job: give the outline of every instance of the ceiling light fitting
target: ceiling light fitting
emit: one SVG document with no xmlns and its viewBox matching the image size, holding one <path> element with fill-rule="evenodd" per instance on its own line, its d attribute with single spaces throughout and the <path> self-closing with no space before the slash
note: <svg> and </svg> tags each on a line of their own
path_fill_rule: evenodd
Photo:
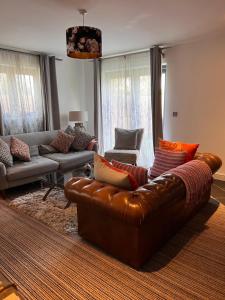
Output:
<svg viewBox="0 0 225 300">
<path fill-rule="evenodd" d="M 84 24 L 84 19 L 87 12 L 85 9 L 80 9 L 79 12 L 82 15 L 83 19 L 83 26 L 77 26 L 68 28 L 66 32 L 67 48 L 67 56 L 72 57 L 70 58 L 87 59 L 94 59 L 98 58 L 102 56 L 102 34 L 100 29 L 92 27 L 86 26 Z"/>
</svg>

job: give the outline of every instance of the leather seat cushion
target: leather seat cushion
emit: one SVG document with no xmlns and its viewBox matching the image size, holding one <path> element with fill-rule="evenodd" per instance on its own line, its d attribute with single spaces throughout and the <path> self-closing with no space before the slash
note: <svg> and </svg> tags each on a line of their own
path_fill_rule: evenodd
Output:
<svg viewBox="0 0 225 300">
<path fill-rule="evenodd" d="M 58 168 L 58 164 L 57 162 L 44 157 L 39 156 L 31 157 L 31 161 L 27 162 L 23 162 L 19 161 L 14 163 L 13 167 L 11 167 L 7 168 L 7 179 L 10 181 L 18 180 L 29 177 L 34 176 L 39 176 L 52 172 L 56 171 Z"/>
<path fill-rule="evenodd" d="M 49 154 L 44 155 L 44 157 L 48 158 L 55 161 L 59 163 L 59 169 L 64 172 L 65 171 L 70 170 L 73 168 L 75 168 L 84 164 L 88 162 L 92 162 L 94 158 L 94 151 L 81 151 L 77 152 L 70 152 L 66 154 L 61 153 L 57 153 Z"/>
</svg>

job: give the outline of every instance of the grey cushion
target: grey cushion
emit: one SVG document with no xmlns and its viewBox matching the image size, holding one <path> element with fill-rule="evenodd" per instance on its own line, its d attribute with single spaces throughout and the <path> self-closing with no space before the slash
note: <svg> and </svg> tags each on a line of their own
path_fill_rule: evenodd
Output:
<svg viewBox="0 0 225 300">
<path fill-rule="evenodd" d="M 57 162 L 44 157 L 38 156 L 34 156 L 36 157 L 32 157 L 30 162 L 15 162 L 13 166 L 14 167 L 11 167 L 7 168 L 7 178 L 9 181 L 18 180 L 24 178 L 26 178 L 32 176 L 39 176 L 53 172 L 57 170 L 59 166 Z"/>
<path fill-rule="evenodd" d="M 39 145 L 39 151 L 40 155 L 43 155 L 53 153 L 57 153 L 57 151 L 53 146 L 49 145 Z"/>
<path fill-rule="evenodd" d="M 94 151 L 82 151 L 78 152 L 70 152 L 66 154 L 61 153 L 49 154 L 43 155 L 46 157 L 53 160 L 57 161 L 59 164 L 59 169 L 62 171 L 66 171 L 75 169 L 75 168 L 84 164 L 88 162 L 93 161 L 94 155 Z"/>
<path fill-rule="evenodd" d="M 9 167 L 13 165 L 13 158 L 10 152 L 10 148 L 8 144 L 4 141 L 1 138 L 0 140 L 0 163 L 1 161 L 4 165 Z"/>
<path fill-rule="evenodd" d="M 133 164 L 137 164 L 137 160 L 139 155 L 139 150 L 125 150 L 113 149 L 105 152 L 105 157 L 108 161 L 115 160 L 125 163 Z"/>
<path fill-rule="evenodd" d="M 128 130 L 119 128 L 115 128 L 115 145 L 114 149 L 120 149 L 135 150 L 137 145 L 137 134 L 138 134 L 137 130 Z"/>
</svg>

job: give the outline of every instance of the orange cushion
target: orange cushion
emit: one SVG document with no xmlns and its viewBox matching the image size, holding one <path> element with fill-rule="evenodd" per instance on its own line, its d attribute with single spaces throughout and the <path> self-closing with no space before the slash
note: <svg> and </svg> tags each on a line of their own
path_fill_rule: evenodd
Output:
<svg viewBox="0 0 225 300">
<path fill-rule="evenodd" d="M 134 177 L 128 172 L 124 170 L 122 170 L 112 166 L 112 164 L 105 159 L 105 158 L 97 154 L 95 154 L 94 159 L 94 175 L 95 179 L 106 183 L 114 185 L 118 187 L 130 190 L 134 190 L 138 188 L 138 184 Z"/>
<path fill-rule="evenodd" d="M 199 144 L 189 144 L 178 141 L 177 142 L 173 142 L 165 140 L 160 140 L 159 143 L 159 147 L 166 150 L 177 151 L 182 152 L 186 152 L 186 162 L 192 160 L 194 157 L 197 150 L 199 146 Z"/>
</svg>

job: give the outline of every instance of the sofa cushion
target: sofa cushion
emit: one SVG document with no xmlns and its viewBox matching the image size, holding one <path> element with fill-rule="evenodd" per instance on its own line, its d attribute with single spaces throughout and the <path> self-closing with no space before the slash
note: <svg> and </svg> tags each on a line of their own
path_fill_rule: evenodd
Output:
<svg viewBox="0 0 225 300">
<path fill-rule="evenodd" d="M 199 146 L 199 144 L 189 144 L 177 141 L 178 142 L 173 142 L 165 140 L 159 140 L 159 147 L 162 149 L 169 150 L 177 152 L 186 152 L 186 162 L 187 162 L 193 159 Z"/>
<path fill-rule="evenodd" d="M 93 161 L 94 157 L 94 151 L 80 151 L 78 152 L 70 152 L 66 154 L 61 153 L 47 154 L 43 156 L 50 159 L 51 159 L 59 163 L 59 169 L 64 172 L 64 171 L 71 170 L 88 162 Z"/>
<path fill-rule="evenodd" d="M 145 167 L 136 166 L 129 164 L 122 163 L 114 160 L 112 160 L 112 165 L 116 168 L 127 171 L 128 172 L 133 175 L 137 182 L 139 186 L 146 185 L 144 184 L 148 183 L 148 169 L 144 168 Z"/>
<path fill-rule="evenodd" d="M 94 176 L 97 181 L 99 181 L 113 185 L 117 187 L 130 190 L 134 190 L 138 188 L 138 184 L 136 180 L 132 174 L 127 171 L 120 169 L 115 167 L 103 157 L 97 154 L 95 154 L 94 159 Z"/>
<path fill-rule="evenodd" d="M 88 146 L 90 142 L 94 139 L 94 136 L 91 135 L 85 131 L 79 128 L 73 128 L 69 125 L 65 130 L 66 133 L 72 135 L 74 138 L 74 140 L 71 146 L 72 149 L 79 151 L 85 150 Z"/>
<path fill-rule="evenodd" d="M 109 161 L 116 160 L 124 163 L 135 164 L 137 163 L 138 158 L 139 154 L 139 150 L 123 150 L 113 149 L 105 152 L 105 158 Z"/>
<path fill-rule="evenodd" d="M 4 164 L 7 167 L 9 167 L 13 165 L 13 158 L 10 152 L 10 148 L 6 142 L 4 142 L 0 137 L 0 162 Z"/>
<path fill-rule="evenodd" d="M 60 152 L 65 153 L 65 154 L 69 152 L 70 147 L 74 140 L 74 137 L 70 135 L 63 132 L 64 131 L 59 131 L 56 138 L 51 142 L 50 146 L 54 147 L 56 149 Z"/>
<path fill-rule="evenodd" d="M 31 160 L 30 151 L 29 147 L 26 143 L 15 137 L 11 137 L 10 147 L 11 153 L 13 157 L 22 161 L 23 161 L 27 162 Z"/>
<path fill-rule="evenodd" d="M 136 130 L 128 130 L 119 128 L 115 128 L 115 145 L 114 149 L 122 149 L 135 150 L 137 147 L 137 137 L 138 131 Z"/>
<path fill-rule="evenodd" d="M 186 152 L 176 152 L 158 148 L 156 148 L 155 151 L 155 157 L 153 165 L 151 169 L 150 170 L 150 178 L 152 178 L 157 177 L 164 173 L 185 163 L 186 156 Z"/>
<path fill-rule="evenodd" d="M 40 155 L 43 155 L 53 153 L 57 153 L 57 150 L 53 147 L 50 145 L 45 145 L 41 144 L 43 145 L 39 145 L 39 151 Z"/>
<path fill-rule="evenodd" d="M 37 176 L 46 174 L 52 172 L 56 171 L 58 168 L 58 164 L 56 161 L 48 159 L 49 158 L 38 156 L 34 156 L 36 157 L 32 157 L 30 162 L 15 162 L 13 166 L 14 167 L 11 167 L 7 168 L 7 178 L 10 182 L 11 181 L 17 180 L 33 176 Z"/>
</svg>

